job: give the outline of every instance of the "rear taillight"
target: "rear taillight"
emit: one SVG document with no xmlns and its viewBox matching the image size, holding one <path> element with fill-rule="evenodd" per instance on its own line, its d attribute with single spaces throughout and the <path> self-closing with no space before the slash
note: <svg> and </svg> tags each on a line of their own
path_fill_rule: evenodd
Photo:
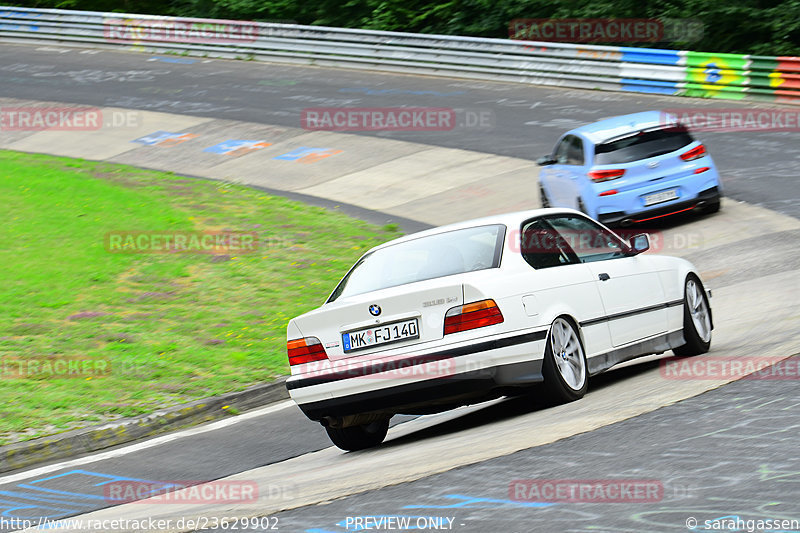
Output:
<svg viewBox="0 0 800 533">
<path fill-rule="evenodd" d="M 680 158 L 686 161 L 692 161 L 700 158 L 706 155 L 706 149 L 702 144 L 680 155 Z"/>
<path fill-rule="evenodd" d="M 496 303 L 490 299 L 467 304 L 450 309 L 445 315 L 444 326 L 444 334 L 460 332 L 492 325 L 502 323 L 504 319 Z"/>
<path fill-rule="evenodd" d="M 622 177 L 625 173 L 625 169 L 611 169 L 607 170 L 596 170 L 588 172 L 588 175 L 593 181 L 598 183 L 616 179 Z"/>
<path fill-rule="evenodd" d="M 619 192 L 615 189 L 611 189 L 613 190 L 610 190 L 599 193 L 598 197 L 599 196 L 603 197 L 604 196 L 608 196 L 617 194 Z"/>
<path fill-rule="evenodd" d="M 324 360 L 328 358 L 324 349 L 318 338 L 314 337 L 301 338 L 287 341 L 287 349 L 290 366 L 292 366 L 315 361 Z"/>
<path fill-rule="evenodd" d="M 709 168 L 711 167 L 702 167 L 695 169 L 694 174 L 697 174 L 705 172 L 711 169 Z"/>
</svg>

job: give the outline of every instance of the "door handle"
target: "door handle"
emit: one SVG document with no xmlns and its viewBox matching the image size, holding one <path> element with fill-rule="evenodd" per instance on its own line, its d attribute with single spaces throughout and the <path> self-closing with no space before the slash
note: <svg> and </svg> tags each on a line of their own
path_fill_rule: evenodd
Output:
<svg viewBox="0 0 800 533">
<path fill-rule="evenodd" d="M 602 281 L 606 281 L 610 279 L 610 276 L 606 273 L 600 273 L 598 276 L 599 280 Z"/>
</svg>

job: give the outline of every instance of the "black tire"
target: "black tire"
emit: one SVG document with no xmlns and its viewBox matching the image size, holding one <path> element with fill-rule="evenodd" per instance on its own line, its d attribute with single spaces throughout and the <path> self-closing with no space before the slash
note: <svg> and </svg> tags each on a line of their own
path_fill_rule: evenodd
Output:
<svg viewBox="0 0 800 533">
<path fill-rule="evenodd" d="M 681 357 L 693 356 L 708 352 L 711 343 L 712 317 L 707 295 L 699 279 L 694 275 L 689 275 L 685 283 L 683 307 L 684 311 L 683 332 L 685 344 L 672 350 L 675 355 Z M 703 326 L 699 332 L 696 323 L 700 323 Z M 692 313 L 691 307 L 695 307 L 695 314 Z M 701 300 L 699 304 L 695 298 L 699 297 Z M 694 288 L 698 289 L 696 294 Z"/>
<path fill-rule="evenodd" d="M 325 427 L 331 441 L 339 448 L 346 451 L 355 451 L 370 448 L 378 445 L 383 442 L 388 430 L 389 424 L 389 418 L 382 420 L 362 425 L 339 428 Z"/>
<path fill-rule="evenodd" d="M 588 388 L 588 369 L 584 350 L 577 329 L 572 321 L 564 317 L 560 317 L 554 320 L 547 337 L 543 365 L 544 388 L 547 394 L 547 401 L 558 404 L 571 402 L 583 398 Z M 564 376 L 565 372 L 559 369 L 569 367 L 576 371 L 578 367 L 582 368 L 582 376 L 578 379 L 573 380 L 573 384 L 568 383 Z M 558 344 L 565 348 L 571 344 L 577 352 L 571 357 L 566 357 L 562 349 L 559 354 L 555 353 Z M 566 346 L 561 339 L 565 331 L 570 337 Z M 557 361 L 557 357 L 561 357 L 561 365 Z"/>
<path fill-rule="evenodd" d="M 550 202 L 542 185 L 540 184 L 539 189 L 540 187 L 540 199 L 541 207 L 543 208 L 547 208 L 551 207 L 551 206 Z"/>
</svg>

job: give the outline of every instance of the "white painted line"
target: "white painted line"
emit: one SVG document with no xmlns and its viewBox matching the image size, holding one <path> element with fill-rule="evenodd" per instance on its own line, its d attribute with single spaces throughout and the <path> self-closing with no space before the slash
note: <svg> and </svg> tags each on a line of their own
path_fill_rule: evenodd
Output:
<svg viewBox="0 0 800 533">
<path fill-rule="evenodd" d="M 290 399 L 285 401 L 206 425 L 173 433 L 135 444 L 116 449 L 58 463 L 6 476 L 0 478 L 0 484 L 11 483 L 52 472 L 57 470 L 79 466 L 94 462 L 117 457 L 157 446 L 183 438 L 221 429 L 247 420 L 282 410 L 295 404 Z"/>
</svg>

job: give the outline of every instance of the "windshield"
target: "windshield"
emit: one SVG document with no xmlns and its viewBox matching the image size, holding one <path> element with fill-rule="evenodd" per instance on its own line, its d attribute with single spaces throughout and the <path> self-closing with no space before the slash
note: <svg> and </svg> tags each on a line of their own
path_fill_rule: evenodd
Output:
<svg viewBox="0 0 800 533">
<path fill-rule="evenodd" d="M 452 231 L 418 238 L 379 249 L 362 257 L 338 285 L 327 302 L 332 302 L 340 297 L 355 295 L 395 286 L 441 277 L 497 267 L 499 263 L 506 229 L 504 225 L 489 225 Z"/>
<path fill-rule="evenodd" d="M 671 127 L 639 132 L 633 135 L 616 140 L 611 140 L 597 145 L 595 152 L 595 164 L 599 165 L 627 163 L 673 152 L 690 144 L 695 141 L 684 127 Z"/>
</svg>

